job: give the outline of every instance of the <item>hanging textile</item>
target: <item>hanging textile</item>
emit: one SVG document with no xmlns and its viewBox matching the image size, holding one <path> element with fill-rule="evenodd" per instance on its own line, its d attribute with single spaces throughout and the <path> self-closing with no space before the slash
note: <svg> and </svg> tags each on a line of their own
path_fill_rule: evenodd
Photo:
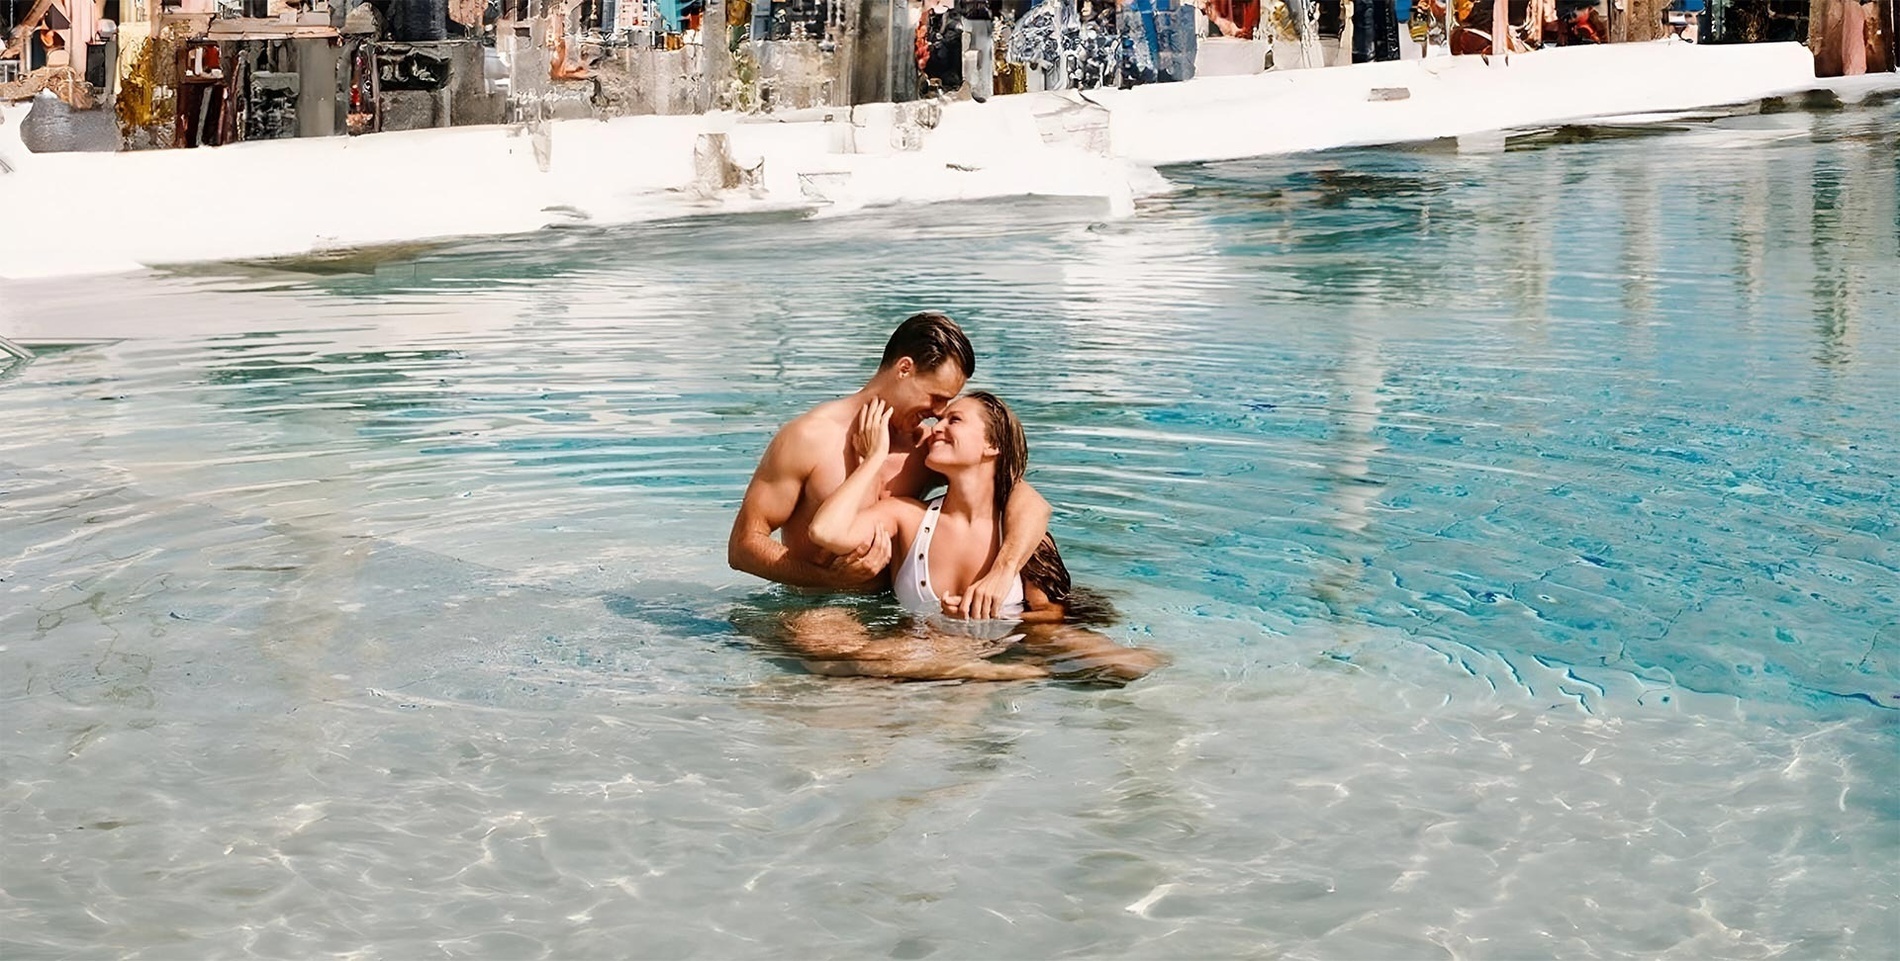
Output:
<svg viewBox="0 0 1900 961">
<path fill-rule="evenodd" d="M 1067 54 L 1064 42 L 1064 33 L 1074 19 L 1073 10 L 1062 0 L 1043 0 L 1017 20 L 1008 37 L 1007 59 L 1042 75 L 1041 89 L 1060 89 L 1068 85 Z"/>
</svg>

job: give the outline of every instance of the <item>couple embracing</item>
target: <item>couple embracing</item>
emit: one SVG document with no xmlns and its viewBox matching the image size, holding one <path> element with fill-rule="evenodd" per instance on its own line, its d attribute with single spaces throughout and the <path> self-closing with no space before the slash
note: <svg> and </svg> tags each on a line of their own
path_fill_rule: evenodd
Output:
<svg viewBox="0 0 1900 961">
<path fill-rule="evenodd" d="M 1077 624 L 1086 605 L 1098 617 L 1103 606 L 1077 597 L 1048 528 L 1050 505 L 1023 480 L 1028 448 L 1019 420 L 1000 399 L 984 391 L 960 393 L 976 365 L 973 348 L 959 326 L 943 313 L 923 312 L 909 318 L 892 334 L 876 372 L 858 393 L 821 404 L 783 426 L 768 446 L 744 496 L 728 544 L 728 562 L 736 569 L 788 585 L 834 591 L 870 591 L 889 586 L 914 619 L 910 629 L 880 636 L 843 608 L 810 608 L 787 617 L 787 641 L 815 671 L 909 678 L 1013 679 L 1068 675 L 1126 682 L 1161 663 L 1153 652 L 1127 648 Z M 945 493 L 926 502 L 922 496 L 941 484 Z"/>
</svg>

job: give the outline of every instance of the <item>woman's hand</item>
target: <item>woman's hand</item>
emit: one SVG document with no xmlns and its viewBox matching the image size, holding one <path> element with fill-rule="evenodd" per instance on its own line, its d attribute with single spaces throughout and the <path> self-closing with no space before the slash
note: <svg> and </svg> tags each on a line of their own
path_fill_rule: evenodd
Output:
<svg viewBox="0 0 1900 961">
<path fill-rule="evenodd" d="M 806 527 L 811 543 L 836 555 L 829 570 L 835 577 L 864 586 L 864 582 L 882 579 L 877 577 L 890 563 L 892 531 L 888 515 L 877 510 L 884 497 L 878 492 L 880 472 L 892 445 L 889 433 L 892 411 L 886 403 L 873 399 L 858 412 L 855 425 L 848 431 L 849 443 L 859 460 L 840 485 L 823 500 Z"/>
<path fill-rule="evenodd" d="M 873 399 L 860 410 L 852 440 L 853 449 L 861 461 L 875 459 L 881 460 L 888 455 L 890 448 L 890 423 L 893 410 L 880 399 Z"/>
<path fill-rule="evenodd" d="M 1013 571 L 992 569 L 960 595 L 954 594 L 945 596 L 941 602 L 944 614 L 951 617 L 984 620 L 1002 617 L 1005 603 L 1017 580 L 1017 576 Z"/>
</svg>

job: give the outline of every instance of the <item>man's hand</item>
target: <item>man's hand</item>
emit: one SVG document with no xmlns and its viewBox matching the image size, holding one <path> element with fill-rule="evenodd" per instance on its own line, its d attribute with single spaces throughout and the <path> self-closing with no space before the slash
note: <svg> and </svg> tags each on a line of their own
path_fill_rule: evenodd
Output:
<svg viewBox="0 0 1900 961">
<path fill-rule="evenodd" d="M 999 617 L 1018 576 L 1015 571 L 993 569 L 974 583 L 963 595 L 948 595 L 942 600 L 945 614 L 954 617 L 984 620 Z"/>
<path fill-rule="evenodd" d="M 892 555 L 892 541 L 890 529 L 880 524 L 872 538 L 855 553 L 835 556 L 828 566 L 832 573 L 844 583 L 850 585 L 860 585 L 878 578 L 889 565 Z"/>
</svg>

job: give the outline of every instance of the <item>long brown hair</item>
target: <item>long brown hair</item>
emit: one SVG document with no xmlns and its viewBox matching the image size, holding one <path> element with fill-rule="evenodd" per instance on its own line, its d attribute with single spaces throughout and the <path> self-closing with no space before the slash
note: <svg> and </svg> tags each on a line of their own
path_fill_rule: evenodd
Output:
<svg viewBox="0 0 1900 961">
<path fill-rule="evenodd" d="M 1026 437 L 1019 420 L 1002 400 L 989 391 L 969 391 L 966 396 L 978 402 L 983 409 L 986 426 L 986 442 L 997 450 L 994 485 L 995 510 L 999 520 L 1006 515 L 1007 504 L 1014 487 L 1025 475 L 1028 457 Z M 1052 534 L 1046 534 L 1021 571 L 1025 583 L 1035 585 L 1053 602 L 1064 605 L 1070 619 L 1104 623 L 1113 619 L 1112 607 L 1102 598 L 1086 591 L 1076 592 Z"/>
<path fill-rule="evenodd" d="M 1014 487 L 1025 475 L 1028 457 L 1026 437 L 1019 421 L 1008 406 L 997 396 L 987 391 L 978 390 L 967 392 L 966 397 L 982 405 L 986 428 L 985 439 L 987 444 L 998 451 L 995 462 L 994 505 L 999 518 L 1006 514 L 1006 506 Z"/>
</svg>

